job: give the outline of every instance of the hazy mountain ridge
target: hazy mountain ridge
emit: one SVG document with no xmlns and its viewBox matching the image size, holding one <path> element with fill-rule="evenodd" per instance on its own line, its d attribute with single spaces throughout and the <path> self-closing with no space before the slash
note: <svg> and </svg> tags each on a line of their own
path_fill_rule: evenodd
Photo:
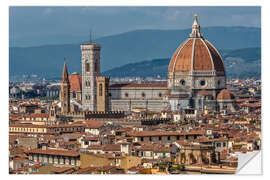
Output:
<svg viewBox="0 0 270 180">
<path fill-rule="evenodd" d="M 231 50 L 227 50 L 221 51 L 221 55 L 223 56 L 226 69 L 226 74 L 228 78 L 244 78 L 253 77 L 260 78 L 261 74 L 261 48 L 244 48 L 246 49 Z M 143 77 L 155 77 L 159 76 L 163 78 L 167 78 L 168 66 L 171 58 L 164 58 L 162 59 L 156 59 L 148 61 L 144 61 L 137 63 L 133 63 L 129 64 L 109 70 L 104 72 L 103 75 L 107 76 L 116 77 L 134 77 L 138 76 Z"/>
<path fill-rule="evenodd" d="M 188 38 L 190 32 L 190 28 L 185 30 L 138 30 L 111 36 L 104 37 L 96 40 L 102 46 L 101 53 L 101 63 L 102 71 L 104 71 L 127 64 L 140 62 L 140 60 L 166 58 L 171 56 L 175 50 L 182 42 Z M 80 44 L 69 44 L 67 45 L 51 45 L 23 48 L 15 47 L 10 49 L 10 67 L 9 65 L 10 75 L 31 74 L 38 74 L 46 77 L 57 76 L 61 73 L 64 59 L 65 57 L 68 65 L 69 72 L 81 72 L 80 49 Z M 245 27 L 209 27 L 207 28 L 202 28 L 202 32 L 205 38 L 209 40 L 217 49 L 235 49 L 257 47 L 261 46 L 261 28 Z M 239 53 L 238 49 L 235 53 Z"/>
</svg>

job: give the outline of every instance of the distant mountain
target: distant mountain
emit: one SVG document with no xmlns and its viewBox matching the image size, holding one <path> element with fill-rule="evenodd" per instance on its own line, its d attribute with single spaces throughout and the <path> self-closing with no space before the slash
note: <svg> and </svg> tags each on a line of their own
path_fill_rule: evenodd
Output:
<svg viewBox="0 0 270 180">
<path fill-rule="evenodd" d="M 261 74 L 261 48 L 244 48 L 246 49 L 229 50 L 225 50 L 221 51 L 222 56 L 223 56 L 226 69 L 226 74 L 228 78 L 244 78 L 253 77 L 260 78 Z M 102 74 L 106 76 L 117 77 L 134 77 L 138 76 L 143 77 L 155 77 L 159 76 L 163 78 L 167 78 L 168 67 L 170 58 L 166 58 L 162 59 L 156 59 L 148 61 L 144 61 L 136 63 L 132 63 L 106 71 Z"/>
<path fill-rule="evenodd" d="M 111 36 L 100 38 L 95 41 L 102 45 L 101 54 L 101 63 L 102 71 L 104 71 L 127 64 L 139 62 L 144 59 L 154 59 L 170 57 L 178 46 L 186 39 L 187 39 L 191 31 L 189 28 L 184 30 L 138 30 Z M 50 45 L 24 48 L 16 47 L 11 48 L 9 53 L 10 57 L 10 67 L 9 65 L 10 75 L 31 74 L 41 75 L 45 77 L 61 76 L 64 56 L 66 58 L 68 66 L 69 72 L 81 72 L 80 49 L 80 44 L 70 44 L 68 45 Z M 208 27 L 206 28 L 202 28 L 202 32 L 205 38 L 209 40 L 218 49 L 235 49 L 257 47 L 261 46 L 261 28 L 245 27 Z"/>
</svg>

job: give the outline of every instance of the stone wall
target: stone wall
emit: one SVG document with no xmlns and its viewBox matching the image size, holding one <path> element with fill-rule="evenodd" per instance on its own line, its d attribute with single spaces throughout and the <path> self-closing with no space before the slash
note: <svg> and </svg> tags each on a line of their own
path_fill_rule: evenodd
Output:
<svg viewBox="0 0 270 180">
<path fill-rule="evenodd" d="M 110 159 L 102 156 L 103 155 L 96 155 L 92 153 L 87 153 L 87 152 L 85 153 L 81 153 L 80 156 L 80 168 L 93 167 L 101 167 L 109 165 L 115 165 L 115 163 L 114 159 Z"/>
<path fill-rule="evenodd" d="M 161 99 L 159 100 L 153 100 L 143 99 L 139 100 L 131 99 L 116 99 L 110 101 L 110 109 L 113 111 L 129 111 L 133 109 L 131 108 L 143 108 L 147 109 L 151 111 L 155 111 L 159 112 L 167 108 L 168 104 L 168 102 Z"/>
<path fill-rule="evenodd" d="M 114 87 L 109 89 L 110 98 L 113 100 L 128 99 L 146 99 L 153 100 L 162 99 L 164 93 L 167 89 L 167 87 L 116 87 L 118 88 Z"/>
</svg>

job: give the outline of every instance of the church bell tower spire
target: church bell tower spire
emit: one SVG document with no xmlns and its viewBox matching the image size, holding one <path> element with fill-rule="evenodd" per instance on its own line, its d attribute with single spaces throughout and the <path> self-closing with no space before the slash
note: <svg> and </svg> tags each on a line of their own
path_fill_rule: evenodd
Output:
<svg viewBox="0 0 270 180">
<path fill-rule="evenodd" d="M 68 76 L 68 72 L 67 68 L 66 61 L 64 61 L 64 65 L 62 75 L 62 79 L 60 93 L 61 110 L 61 113 L 65 114 L 66 113 L 70 112 L 70 85 Z"/>
<path fill-rule="evenodd" d="M 64 65 L 62 73 L 62 83 L 67 83 L 69 81 L 68 78 L 68 73 L 67 69 L 66 60 L 64 60 Z"/>
</svg>

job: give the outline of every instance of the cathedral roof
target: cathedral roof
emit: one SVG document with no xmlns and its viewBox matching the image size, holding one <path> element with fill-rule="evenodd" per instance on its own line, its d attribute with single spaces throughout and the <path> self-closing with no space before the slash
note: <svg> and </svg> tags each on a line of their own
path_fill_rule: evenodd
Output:
<svg viewBox="0 0 270 180">
<path fill-rule="evenodd" d="M 234 95 L 229 91 L 231 90 L 225 89 L 221 90 L 220 92 L 217 96 L 217 100 L 233 100 L 235 98 Z"/>
<path fill-rule="evenodd" d="M 197 19 L 196 15 L 195 18 L 194 22 L 192 26 L 192 32 L 187 40 L 179 46 L 175 52 L 172 57 L 169 65 L 168 72 L 187 71 L 206 71 L 213 70 L 226 73 L 225 72 L 225 70 L 221 55 L 218 52 L 215 48 L 209 41 L 205 40 L 200 32 L 200 26 Z"/>
<path fill-rule="evenodd" d="M 70 91 L 81 91 L 82 89 L 82 79 L 81 75 L 80 75 L 76 73 L 72 73 L 68 78 L 70 83 Z"/>
</svg>

